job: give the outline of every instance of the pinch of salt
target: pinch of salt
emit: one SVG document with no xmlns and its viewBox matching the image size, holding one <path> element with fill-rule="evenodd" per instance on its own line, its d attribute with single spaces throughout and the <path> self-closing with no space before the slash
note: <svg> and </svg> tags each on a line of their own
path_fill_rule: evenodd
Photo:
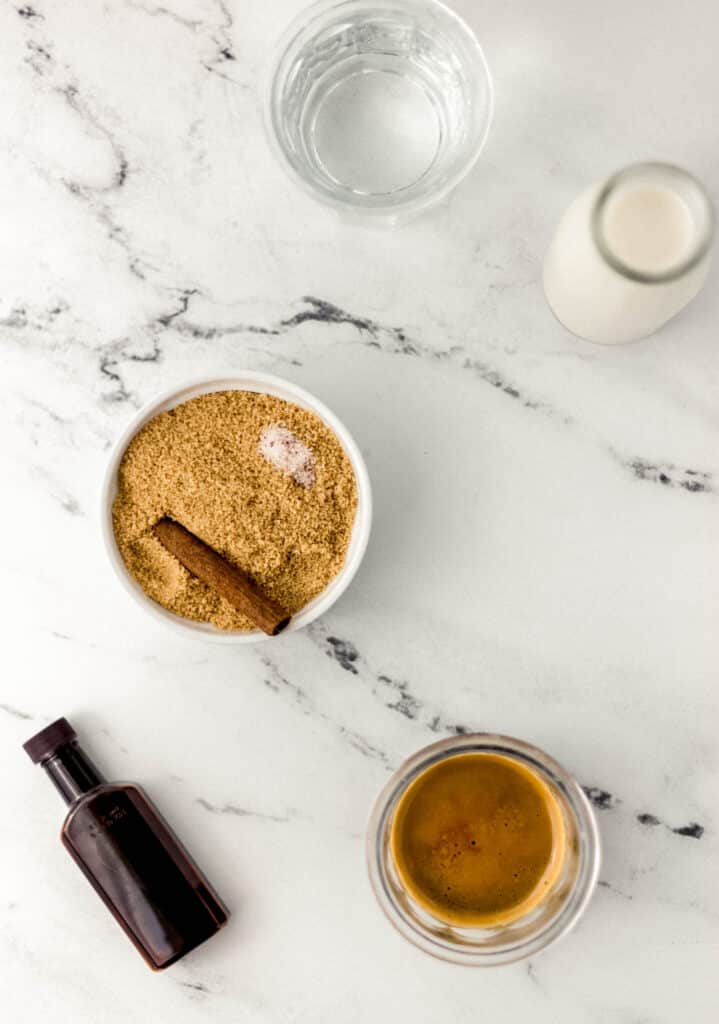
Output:
<svg viewBox="0 0 719 1024">
<path fill-rule="evenodd" d="M 258 450 L 263 458 L 282 472 L 290 476 L 296 483 L 305 488 L 309 488 L 315 482 L 315 459 L 313 453 L 302 441 L 286 428 L 278 424 L 272 424 L 264 429 L 259 439 Z"/>
</svg>

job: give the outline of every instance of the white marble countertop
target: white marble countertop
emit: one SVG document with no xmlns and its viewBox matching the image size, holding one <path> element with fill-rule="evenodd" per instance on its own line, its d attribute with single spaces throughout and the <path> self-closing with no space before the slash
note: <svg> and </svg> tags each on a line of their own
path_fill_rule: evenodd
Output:
<svg viewBox="0 0 719 1024">
<path fill-rule="evenodd" d="M 0 9 L 3 77 L 0 166 L 0 351 L 2 355 L 3 538 L 0 561 L 5 654 L 0 689 L 1 771 L 0 1004 L 6 1024 L 93 1024 L 229 1022 L 344 1024 L 491 1020 L 500 1024 L 709 1024 L 717 1006 L 717 523 L 719 484 L 717 268 L 696 303 L 652 341 L 609 350 L 577 342 L 552 320 L 538 279 L 543 252 L 560 212 L 585 183 L 637 158 L 665 158 L 689 167 L 719 196 L 716 132 L 718 14 L 714 0 L 684 5 L 654 0 L 457 5 L 478 30 L 496 80 L 497 116 L 481 163 L 442 209 L 393 233 L 345 223 L 294 189 L 267 151 L 259 114 L 258 80 L 271 43 L 301 5 L 300 0 L 33 1 Z M 315 628 L 255 647 L 220 647 L 180 638 L 141 614 L 115 582 L 99 543 L 97 496 L 109 445 L 137 406 L 177 380 L 241 368 L 275 371 L 314 391 L 345 420 L 365 452 L 375 489 L 376 521 L 366 560 L 350 591 Z M 549 750 L 593 790 L 605 849 L 600 887 L 586 917 L 571 938 L 529 963 L 479 973 L 433 961 L 395 935 L 375 905 L 364 873 L 363 836 L 369 805 L 394 765 L 437 736 L 474 728 L 515 733 Z M 235 911 L 222 935 L 161 976 L 148 972 L 59 844 L 63 805 L 19 747 L 30 734 L 65 713 L 108 774 L 144 782 Z"/>
</svg>

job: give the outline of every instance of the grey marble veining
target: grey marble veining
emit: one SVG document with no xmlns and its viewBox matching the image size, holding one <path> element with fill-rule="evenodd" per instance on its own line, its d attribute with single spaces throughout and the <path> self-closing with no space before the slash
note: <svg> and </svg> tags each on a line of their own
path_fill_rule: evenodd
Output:
<svg viewBox="0 0 719 1024">
<path fill-rule="evenodd" d="M 439 210 L 389 233 L 344 220 L 295 191 L 269 154 L 262 128 L 262 72 L 272 44 L 302 2 L 196 0 L 16 3 L 0 6 L 0 50 L 4 70 L 0 125 L 0 356 L 2 360 L 3 544 L 0 551 L 5 660 L 0 691 L 3 785 L 0 1000 L 10 1024 L 151 1021 L 332 1022 L 474 1020 L 547 1024 L 709 1024 L 716 1016 L 717 700 L 717 500 L 719 472 L 717 269 L 696 302 L 654 339 L 616 349 L 575 341 L 551 318 L 539 284 L 543 253 L 563 207 L 588 182 L 636 159 L 661 158 L 684 164 L 719 198 L 715 124 L 717 11 L 714 4 L 520 2 L 493 8 L 455 2 L 479 34 L 496 81 L 497 116 L 479 166 Z M 131 414 L 159 391 L 192 376 L 227 374 L 241 368 L 273 371 L 314 391 L 347 423 L 366 455 L 377 503 L 372 541 L 355 583 L 328 615 L 303 632 L 250 648 L 214 647 L 167 633 L 127 601 L 106 564 L 98 529 L 98 493 L 109 447 Z M 567 942 L 526 964 L 480 974 L 435 962 L 403 943 L 376 909 L 365 876 L 362 836 L 376 793 L 406 756 L 431 741 L 477 729 L 513 733 L 546 748 L 577 775 L 596 811 L 604 847 L 601 882 L 585 920 Z M 149 975 L 56 840 L 63 807 L 19 747 L 28 735 L 62 713 L 71 718 L 108 774 L 143 781 L 230 905 L 234 918 L 222 935 L 162 976 Z"/>
</svg>

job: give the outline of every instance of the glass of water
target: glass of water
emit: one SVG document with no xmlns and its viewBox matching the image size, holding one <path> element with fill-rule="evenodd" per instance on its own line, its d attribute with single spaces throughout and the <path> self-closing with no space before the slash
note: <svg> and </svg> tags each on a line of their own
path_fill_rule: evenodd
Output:
<svg viewBox="0 0 719 1024">
<path fill-rule="evenodd" d="M 317 198 L 337 208 L 377 215 L 392 220 L 418 213 L 443 199 L 471 169 L 487 137 L 493 106 L 490 74 L 479 43 L 468 26 L 451 10 L 435 0 L 320 0 L 297 18 L 282 37 L 268 78 L 266 116 L 269 136 L 278 157 L 294 179 Z"/>
</svg>

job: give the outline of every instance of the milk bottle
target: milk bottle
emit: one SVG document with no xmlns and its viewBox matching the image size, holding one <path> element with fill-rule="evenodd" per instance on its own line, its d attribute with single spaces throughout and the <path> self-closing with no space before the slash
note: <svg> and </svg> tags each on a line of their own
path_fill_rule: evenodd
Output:
<svg viewBox="0 0 719 1024">
<path fill-rule="evenodd" d="M 691 175 L 677 167 L 656 163 L 633 164 L 603 182 L 595 183 L 574 200 L 562 217 L 545 259 L 543 279 L 546 298 L 557 319 L 574 334 L 593 342 L 615 344 L 636 340 L 654 332 L 689 303 L 699 291 L 707 275 L 713 231 L 713 210 L 705 190 Z"/>
</svg>

